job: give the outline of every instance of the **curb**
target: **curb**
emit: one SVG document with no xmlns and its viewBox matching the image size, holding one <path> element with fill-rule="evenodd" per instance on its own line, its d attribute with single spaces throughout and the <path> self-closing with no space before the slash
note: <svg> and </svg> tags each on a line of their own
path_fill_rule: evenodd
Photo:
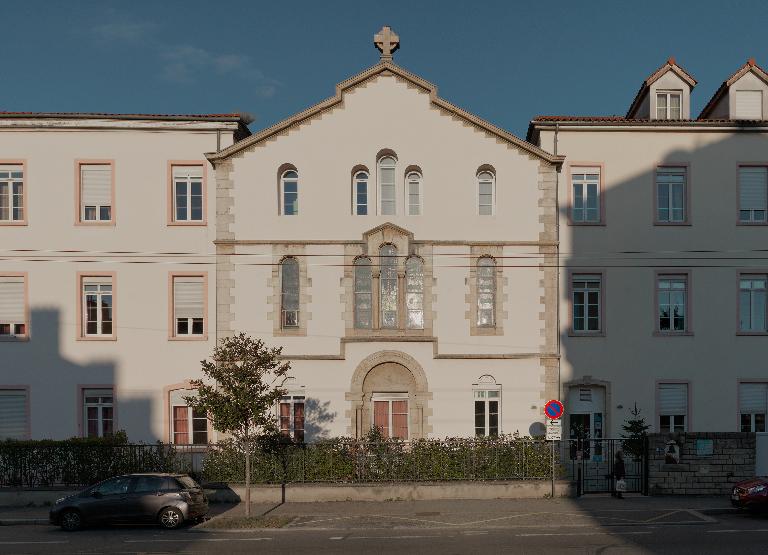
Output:
<svg viewBox="0 0 768 555">
<path fill-rule="evenodd" d="M 50 523 L 48 518 L 4 518 L 0 520 L 0 526 L 6 526 L 29 525 L 46 525 Z"/>
</svg>

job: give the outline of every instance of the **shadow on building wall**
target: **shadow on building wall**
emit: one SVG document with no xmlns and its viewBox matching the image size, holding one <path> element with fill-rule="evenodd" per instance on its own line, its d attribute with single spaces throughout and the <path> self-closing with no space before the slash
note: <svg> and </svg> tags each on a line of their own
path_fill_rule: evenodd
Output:
<svg viewBox="0 0 768 555">
<path fill-rule="evenodd" d="M 3 354 L 2 359 L 0 383 L 11 386 L 15 385 L 29 387 L 29 426 L 31 439 L 62 439 L 83 435 L 86 431 L 82 390 L 88 387 L 114 387 L 115 429 L 125 429 L 131 441 L 156 440 L 151 431 L 152 409 L 150 400 L 141 398 L 121 399 L 116 377 L 116 363 L 112 357 L 96 357 L 84 354 L 82 362 L 64 354 L 61 344 L 67 333 L 73 333 L 72 328 L 62 325 L 60 310 L 50 306 L 31 309 L 30 341 L 11 342 L 0 345 Z M 87 352 L 87 347 L 78 350 Z"/>
<path fill-rule="evenodd" d="M 312 442 L 330 438 L 330 426 L 336 419 L 338 413 L 329 411 L 330 401 L 322 401 L 316 398 L 308 397 L 305 402 L 306 417 L 305 428 L 305 441 Z"/>
</svg>

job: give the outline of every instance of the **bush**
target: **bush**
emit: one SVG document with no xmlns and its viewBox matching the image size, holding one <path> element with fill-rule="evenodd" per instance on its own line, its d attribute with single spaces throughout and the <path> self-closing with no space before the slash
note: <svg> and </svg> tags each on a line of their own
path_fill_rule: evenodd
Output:
<svg viewBox="0 0 768 555">
<path fill-rule="evenodd" d="M 185 471 L 185 462 L 177 453 L 174 447 L 158 443 L 154 445 L 128 444 L 125 432 L 118 432 L 110 438 L 74 438 L 62 441 L 46 440 L 7 440 L 0 442 L 0 486 L 21 487 L 29 488 L 59 486 L 86 486 L 115 475 L 136 472 L 166 472 Z"/>
</svg>

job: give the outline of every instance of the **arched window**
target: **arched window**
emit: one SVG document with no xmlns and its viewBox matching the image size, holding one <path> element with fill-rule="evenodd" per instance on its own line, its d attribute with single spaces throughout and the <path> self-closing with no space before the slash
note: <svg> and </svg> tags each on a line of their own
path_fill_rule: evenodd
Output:
<svg viewBox="0 0 768 555">
<path fill-rule="evenodd" d="M 358 215 L 368 215 L 368 192 L 369 174 L 365 171 L 360 171 L 355 174 L 353 181 L 353 214 Z"/>
<path fill-rule="evenodd" d="M 380 208 L 380 215 L 396 215 L 396 197 L 395 174 L 396 160 L 390 156 L 385 156 L 379 160 L 378 164 L 379 176 Z"/>
<path fill-rule="evenodd" d="M 280 264 L 281 276 L 281 328 L 299 328 L 299 266 L 297 258 L 289 257 L 282 260 Z"/>
<path fill-rule="evenodd" d="M 492 376 L 486 374 L 480 377 L 477 384 L 473 384 L 473 388 L 475 423 L 475 436 L 480 437 L 486 436 L 491 437 L 499 436 L 500 430 L 500 413 L 501 387 Z"/>
<path fill-rule="evenodd" d="M 288 170 L 283 173 L 281 177 L 281 211 L 282 215 L 298 215 L 298 173 L 294 170 Z"/>
<path fill-rule="evenodd" d="M 354 263 L 354 324 L 355 328 L 364 329 L 370 329 L 372 326 L 372 268 L 370 259 L 366 258 L 357 258 Z"/>
<path fill-rule="evenodd" d="M 496 263 L 494 259 L 486 256 L 479 259 L 477 263 L 476 273 L 477 281 L 477 327 L 495 327 L 496 287 Z"/>
<path fill-rule="evenodd" d="M 489 215 L 493 215 L 495 211 L 494 207 L 495 203 L 495 178 L 494 174 L 488 171 L 483 171 L 477 175 L 478 185 L 478 212 L 480 216 Z"/>
<path fill-rule="evenodd" d="M 413 256 L 406 261 L 406 299 L 407 319 L 406 326 L 410 329 L 424 329 L 424 285 L 423 262 L 419 257 Z"/>
<path fill-rule="evenodd" d="M 398 327 L 398 286 L 397 263 L 397 248 L 393 245 L 388 244 L 381 246 L 379 251 L 380 277 L 380 300 L 381 328 L 387 328 L 392 329 Z"/>
<path fill-rule="evenodd" d="M 422 176 L 417 172 L 410 172 L 406 177 L 408 211 L 408 215 L 421 215 L 422 211 Z"/>
</svg>

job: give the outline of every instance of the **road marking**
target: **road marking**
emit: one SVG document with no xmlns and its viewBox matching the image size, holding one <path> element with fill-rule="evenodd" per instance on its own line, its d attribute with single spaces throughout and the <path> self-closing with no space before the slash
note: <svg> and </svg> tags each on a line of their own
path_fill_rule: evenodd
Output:
<svg viewBox="0 0 768 555">
<path fill-rule="evenodd" d="M 44 544 L 66 544 L 70 542 L 66 540 L 60 541 L 0 541 L 0 545 L 11 545 Z"/>
<path fill-rule="evenodd" d="M 193 541 L 210 542 L 244 541 L 268 541 L 273 539 L 270 537 L 258 537 L 256 538 L 204 538 L 196 539 Z M 124 540 L 123 543 L 150 543 L 169 542 L 178 543 L 181 539 L 160 539 L 152 538 L 154 539 L 136 540 Z"/>
<path fill-rule="evenodd" d="M 328 539 L 333 540 L 343 540 L 343 537 L 341 536 L 337 536 L 335 537 L 331 537 Z"/>
<path fill-rule="evenodd" d="M 349 539 L 406 539 L 431 538 L 436 538 L 447 537 L 444 535 L 401 535 L 399 536 L 356 536 L 348 538 Z"/>
<path fill-rule="evenodd" d="M 707 533 L 732 533 L 753 532 L 768 532 L 768 529 L 726 529 L 724 530 L 708 530 Z"/>
<path fill-rule="evenodd" d="M 526 537 L 549 536 L 584 536 L 607 535 L 639 535 L 652 534 L 652 531 L 635 531 L 633 532 L 595 532 L 573 533 L 536 533 L 516 534 L 517 537 Z"/>
</svg>

